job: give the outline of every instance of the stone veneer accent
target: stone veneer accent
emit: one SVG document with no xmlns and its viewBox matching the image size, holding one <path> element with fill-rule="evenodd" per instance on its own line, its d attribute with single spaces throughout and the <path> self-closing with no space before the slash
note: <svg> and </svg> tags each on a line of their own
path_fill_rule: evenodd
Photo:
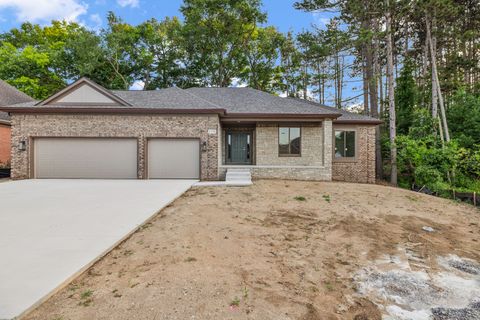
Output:
<svg viewBox="0 0 480 320">
<path fill-rule="evenodd" d="M 362 183 L 376 183 L 375 172 L 375 126 L 334 125 L 334 128 L 345 129 L 351 129 L 356 131 L 356 158 L 353 160 L 333 160 L 333 167 L 332 172 L 333 180 Z"/>
<path fill-rule="evenodd" d="M 281 124 L 275 123 L 257 123 L 255 130 L 255 164 L 251 166 L 236 166 L 222 165 L 220 168 L 220 176 L 224 177 L 228 168 L 249 168 L 254 178 L 272 178 L 306 180 L 315 180 L 330 181 L 332 177 L 331 169 L 332 157 L 332 124 L 331 120 L 326 120 L 321 123 L 303 123 L 291 126 L 301 126 L 301 156 L 297 157 L 283 157 L 278 155 L 278 129 Z"/>
<path fill-rule="evenodd" d="M 30 178 L 33 157 L 32 146 L 34 137 L 134 137 L 138 139 L 138 178 L 145 179 L 145 150 L 147 138 L 160 137 L 169 137 L 200 138 L 202 142 L 207 142 L 207 150 L 201 152 L 201 180 L 218 180 L 218 137 L 220 130 L 219 119 L 218 115 L 132 115 L 128 114 L 112 115 L 72 114 L 13 114 L 11 118 L 12 130 L 12 179 L 19 179 Z M 27 151 L 22 151 L 17 148 L 22 140 L 27 141 Z M 216 134 L 208 134 L 208 129 L 216 129 Z"/>
</svg>

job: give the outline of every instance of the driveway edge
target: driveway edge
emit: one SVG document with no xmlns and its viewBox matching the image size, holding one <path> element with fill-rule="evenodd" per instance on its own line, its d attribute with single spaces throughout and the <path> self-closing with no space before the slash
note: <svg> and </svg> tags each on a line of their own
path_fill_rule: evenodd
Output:
<svg viewBox="0 0 480 320">
<path fill-rule="evenodd" d="M 155 212 L 148 218 L 144 221 L 138 225 L 110 247 L 103 252 L 98 256 L 75 273 L 64 281 L 54 289 L 36 302 L 24 311 L 19 315 L 12 319 L 21 320 L 27 316 L 43 303 L 70 284 L 74 280 L 80 276 L 108 254 L 114 249 L 129 239 L 132 235 L 138 231 L 140 227 L 150 222 L 157 216 L 167 207 L 181 197 L 186 192 L 190 190 L 193 186 L 189 186 L 189 187 L 176 197 L 170 201 L 166 203 L 163 207 Z"/>
</svg>

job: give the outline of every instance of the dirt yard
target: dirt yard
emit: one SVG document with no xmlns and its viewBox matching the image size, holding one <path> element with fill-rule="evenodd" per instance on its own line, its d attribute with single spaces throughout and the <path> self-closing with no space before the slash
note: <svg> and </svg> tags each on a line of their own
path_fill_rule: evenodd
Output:
<svg viewBox="0 0 480 320">
<path fill-rule="evenodd" d="M 412 282 L 407 278 L 405 287 L 395 279 L 389 284 L 387 272 L 427 275 L 421 279 L 443 273 L 442 264 L 450 255 L 461 258 L 470 268 L 464 277 L 478 277 L 480 273 L 480 211 L 470 206 L 404 190 L 375 185 L 285 181 L 256 181 L 253 186 L 244 188 L 197 188 L 189 191 L 88 271 L 30 314 L 27 319 L 300 319 L 344 319 L 367 320 L 392 315 L 391 319 L 424 319 L 420 316 L 430 312 L 438 319 L 458 319 L 450 317 L 447 309 L 429 311 L 430 306 L 440 306 L 427 302 L 415 309 L 418 304 L 407 305 L 415 288 L 407 288 Z M 470 314 L 479 316 L 480 288 L 474 287 L 469 296 L 459 300 L 462 305 L 446 302 L 448 308 L 464 307 L 471 302 Z M 443 292 L 440 287 L 431 285 L 436 294 Z M 399 260 L 399 271 L 391 270 Z M 424 231 L 423 227 L 433 227 L 433 232 Z M 480 278 L 470 283 L 480 286 Z M 452 272 L 462 272 L 456 266 Z M 391 269 L 381 268 L 382 263 Z M 391 296 L 403 298 L 394 300 Z"/>
</svg>

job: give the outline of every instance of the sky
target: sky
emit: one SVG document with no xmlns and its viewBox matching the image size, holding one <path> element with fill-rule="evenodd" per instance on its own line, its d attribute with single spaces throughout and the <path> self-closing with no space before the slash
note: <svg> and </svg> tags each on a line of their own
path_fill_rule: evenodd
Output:
<svg viewBox="0 0 480 320">
<path fill-rule="evenodd" d="M 159 0 L 155 1 L 139 0 L 0 0 L 0 32 L 6 32 L 12 28 L 19 27 L 21 23 L 27 21 L 43 25 L 48 24 L 52 20 L 65 20 L 78 22 L 92 29 L 98 30 L 105 26 L 107 12 L 112 11 L 129 23 L 137 24 L 151 18 L 161 19 L 167 16 L 181 16 L 179 10 L 183 0 Z M 306 13 L 293 8 L 294 0 L 263 0 L 263 9 L 268 15 L 268 25 L 274 25 L 282 32 L 291 31 L 295 33 L 311 29 L 314 25 L 323 28 L 333 14 L 320 12 L 312 13 Z M 344 90 L 344 99 L 359 94 L 353 85 L 348 85 Z"/>
</svg>

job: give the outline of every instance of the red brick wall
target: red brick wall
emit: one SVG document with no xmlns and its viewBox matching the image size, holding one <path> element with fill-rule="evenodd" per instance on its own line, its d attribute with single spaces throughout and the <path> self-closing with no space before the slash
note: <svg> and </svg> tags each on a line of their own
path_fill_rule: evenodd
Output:
<svg viewBox="0 0 480 320">
<path fill-rule="evenodd" d="M 11 151 L 11 131 L 10 126 L 2 124 L 0 124 L 0 166 L 6 163 L 10 163 Z"/>
</svg>

